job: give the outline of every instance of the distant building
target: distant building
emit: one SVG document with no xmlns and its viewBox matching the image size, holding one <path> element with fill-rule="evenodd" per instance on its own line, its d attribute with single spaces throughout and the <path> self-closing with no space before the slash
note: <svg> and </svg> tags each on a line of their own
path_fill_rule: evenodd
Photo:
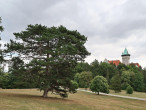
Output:
<svg viewBox="0 0 146 110">
<path fill-rule="evenodd" d="M 124 53 L 123 51 L 121 56 L 122 58 L 122 63 L 126 65 L 132 64 L 136 66 L 137 67 L 142 67 L 138 64 L 140 63 L 130 63 L 130 54 L 129 54 L 127 49 L 125 47 Z M 121 63 L 120 60 L 108 60 L 106 59 L 102 62 L 104 62 L 116 65 L 117 66 Z"/>
</svg>

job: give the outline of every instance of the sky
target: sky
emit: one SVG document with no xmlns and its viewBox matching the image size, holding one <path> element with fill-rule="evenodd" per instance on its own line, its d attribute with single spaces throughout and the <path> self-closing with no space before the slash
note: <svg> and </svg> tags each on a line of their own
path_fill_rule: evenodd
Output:
<svg viewBox="0 0 146 110">
<path fill-rule="evenodd" d="M 122 61 L 121 55 L 125 48 L 126 48 L 131 55 L 130 62 L 139 63 L 142 67 L 146 67 L 146 0 L 0 0 L 0 17 L 3 19 L 1 24 L 4 28 L 4 30 L 0 35 L 2 39 L 1 43 L 7 43 L 10 39 L 14 39 L 13 32 L 19 32 L 26 29 L 27 25 L 32 24 L 40 24 L 45 25 L 49 27 L 62 25 L 71 30 L 76 30 L 87 37 L 88 39 L 85 45 L 87 50 L 92 54 L 85 59 L 86 62 L 90 63 L 96 59 L 99 61 L 103 61 L 106 57 L 109 60 L 118 60 Z"/>
</svg>

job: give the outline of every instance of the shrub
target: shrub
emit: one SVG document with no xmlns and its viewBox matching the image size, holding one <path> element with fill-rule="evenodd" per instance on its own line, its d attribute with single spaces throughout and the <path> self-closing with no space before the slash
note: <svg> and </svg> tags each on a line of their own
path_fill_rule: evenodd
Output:
<svg viewBox="0 0 146 110">
<path fill-rule="evenodd" d="M 133 88 L 129 85 L 126 89 L 126 93 L 128 94 L 132 94 L 133 92 Z"/>
</svg>

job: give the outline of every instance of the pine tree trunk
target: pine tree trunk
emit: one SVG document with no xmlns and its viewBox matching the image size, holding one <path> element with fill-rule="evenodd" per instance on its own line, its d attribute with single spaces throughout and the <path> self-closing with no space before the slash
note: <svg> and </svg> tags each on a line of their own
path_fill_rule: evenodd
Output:
<svg viewBox="0 0 146 110">
<path fill-rule="evenodd" d="M 99 91 L 98 94 L 99 96 Z"/>
<path fill-rule="evenodd" d="M 48 92 L 48 89 L 46 89 L 48 88 L 44 89 L 43 97 L 49 97 L 47 96 Z"/>
</svg>

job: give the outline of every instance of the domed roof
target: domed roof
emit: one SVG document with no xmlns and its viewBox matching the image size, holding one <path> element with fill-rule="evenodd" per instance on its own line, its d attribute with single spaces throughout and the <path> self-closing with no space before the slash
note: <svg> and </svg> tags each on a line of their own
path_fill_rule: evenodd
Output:
<svg viewBox="0 0 146 110">
<path fill-rule="evenodd" d="M 130 54 L 129 54 L 127 49 L 125 48 L 124 52 L 122 52 L 122 56 L 130 56 Z"/>
</svg>

